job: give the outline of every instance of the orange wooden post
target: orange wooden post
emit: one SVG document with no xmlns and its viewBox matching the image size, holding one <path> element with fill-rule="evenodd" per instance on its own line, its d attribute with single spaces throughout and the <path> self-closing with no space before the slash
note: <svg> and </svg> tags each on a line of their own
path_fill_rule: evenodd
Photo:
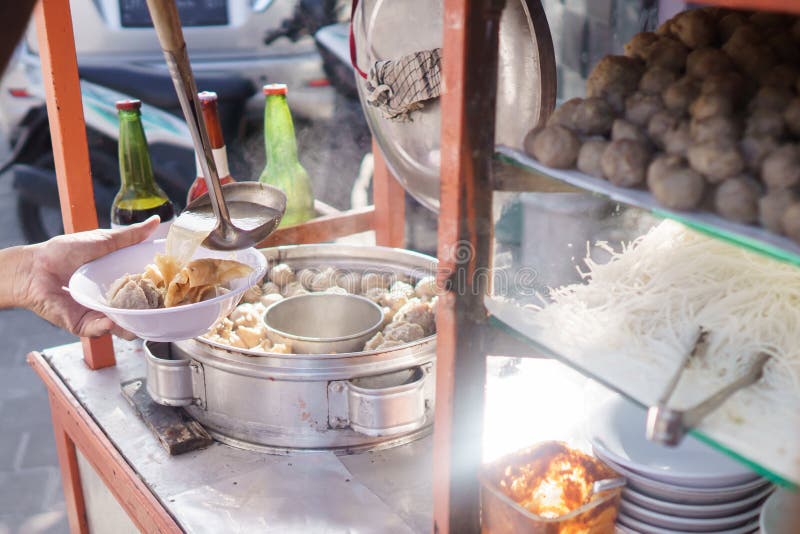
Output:
<svg viewBox="0 0 800 534">
<path fill-rule="evenodd" d="M 375 207 L 374 221 L 377 245 L 401 248 L 405 246 L 405 191 L 388 168 L 378 145 L 373 139 L 374 170 L 373 175 L 373 203 Z"/>
<path fill-rule="evenodd" d="M 489 284 L 488 268 L 491 260 L 491 165 L 494 148 L 494 125 L 496 94 L 498 29 L 503 0 L 444 0 L 443 88 L 442 101 L 440 214 L 438 235 L 439 283 L 447 292 L 440 296 L 437 314 L 437 360 L 433 487 L 434 493 L 434 532 L 468 534 L 480 530 L 480 508 L 478 474 L 481 462 L 483 403 L 486 371 L 485 367 L 486 311 L 482 303 Z"/>
<path fill-rule="evenodd" d="M 76 453 L 75 445 L 64 429 L 57 415 L 58 412 L 55 399 L 51 396 L 51 413 L 53 420 L 53 427 L 63 486 L 68 521 L 71 533 L 87 534 L 89 530 L 85 510 L 85 505 Z"/>
<path fill-rule="evenodd" d="M 94 199 L 84 118 L 83 113 L 69 0 L 41 0 L 36 7 L 35 15 L 43 78 L 62 215 L 66 232 L 77 232 L 98 228 Z M 89 368 L 96 369 L 114 365 L 115 360 L 111 336 L 93 339 L 83 339 L 84 358 Z"/>
</svg>

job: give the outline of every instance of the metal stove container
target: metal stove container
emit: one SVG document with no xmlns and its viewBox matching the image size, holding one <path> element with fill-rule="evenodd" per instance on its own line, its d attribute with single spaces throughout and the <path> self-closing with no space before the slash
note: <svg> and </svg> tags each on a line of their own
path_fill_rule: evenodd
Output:
<svg viewBox="0 0 800 534">
<path fill-rule="evenodd" d="M 222 346 L 200 338 L 172 343 L 145 342 L 147 362 L 147 390 L 155 401 L 168 406 L 182 406 L 218 440 L 242 448 L 280 453 L 301 450 L 332 450 L 344 453 L 388 447 L 405 443 L 429 433 L 433 418 L 436 335 L 387 350 L 341 354 L 267 354 Z M 299 245 L 262 250 L 270 264 L 286 262 L 296 269 L 335 267 L 357 271 L 388 272 L 419 278 L 435 273 L 436 260 L 428 256 L 392 248 L 331 245 Z"/>
</svg>

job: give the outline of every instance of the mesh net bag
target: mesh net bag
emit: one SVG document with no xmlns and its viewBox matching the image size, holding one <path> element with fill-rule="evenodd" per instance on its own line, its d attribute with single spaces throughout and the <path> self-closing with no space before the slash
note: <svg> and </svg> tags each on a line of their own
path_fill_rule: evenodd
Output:
<svg viewBox="0 0 800 534">
<path fill-rule="evenodd" d="M 404 56 L 396 60 L 378 61 L 372 66 L 367 77 L 368 103 L 382 110 L 386 118 L 393 120 L 410 120 L 410 113 L 423 108 L 423 102 L 439 97 L 441 88 L 441 48 L 423 51 Z"/>
</svg>

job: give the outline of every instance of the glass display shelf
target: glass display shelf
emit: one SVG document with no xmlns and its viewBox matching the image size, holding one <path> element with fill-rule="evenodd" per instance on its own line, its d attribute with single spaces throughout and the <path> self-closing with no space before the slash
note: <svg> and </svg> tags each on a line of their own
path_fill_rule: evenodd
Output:
<svg viewBox="0 0 800 534">
<path fill-rule="evenodd" d="M 800 266 L 800 245 L 789 239 L 756 226 L 733 222 L 712 213 L 700 211 L 685 212 L 670 210 L 659 205 L 648 191 L 615 186 L 606 180 L 586 175 L 577 171 L 553 169 L 543 165 L 521 151 L 504 146 L 498 146 L 496 157 L 501 161 L 529 171 L 538 175 L 543 175 L 580 189 L 598 194 L 619 202 L 644 209 L 659 217 L 678 221 L 687 226 L 700 232 L 769 257 L 784 261 Z M 524 188 L 524 179 L 514 189 Z"/>
<path fill-rule="evenodd" d="M 485 299 L 491 325 L 497 330 L 516 335 L 537 355 L 556 359 L 644 407 L 655 405 L 679 363 L 680 354 L 673 361 L 612 349 L 599 342 L 588 345 L 590 349 L 565 342 L 557 324 L 554 329 L 545 329 L 535 319 L 536 310 L 530 304 L 541 305 L 548 288 L 586 282 L 576 268 L 586 269 L 581 263 L 588 253 L 596 263 L 604 263 L 609 258 L 608 251 L 586 245 L 604 241 L 617 251 L 621 243 L 631 241 L 664 221 L 651 211 L 585 191 L 556 192 L 494 193 L 495 231 L 492 294 Z M 800 410 L 795 406 L 765 404 L 760 389 L 747 388 L 735 394 L 735 402 L 725 404 L 707 417 L 691 433 L 698 439 L 746 464 L 755 471 L 781 485 L 793 487 L 800 485 Z M 684 409 L 707 397 L 730 378 L 709 377 L 697 372 L 684 374 L 671 406 Z"/>
</svg>

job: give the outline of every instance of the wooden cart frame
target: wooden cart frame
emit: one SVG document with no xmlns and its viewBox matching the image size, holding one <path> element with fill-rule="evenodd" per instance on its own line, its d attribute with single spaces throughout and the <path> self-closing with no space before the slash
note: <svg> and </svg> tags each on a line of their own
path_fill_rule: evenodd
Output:
<svg viewBox="0 0 800 534">
<path fill-rule="evenodd" d="M 444 0 L 445 7 L 441 151 L 441 204 L 438 233 L 439 281 L 446 290 L 439 302 L 436 401 L 434 440 L 434 532 L 470 533 L 480 531 L 478 470 L 480 466 L 485 358 L 488 351 L 487 316 L 483 303 L 489 281 L 478 274 L 491 265 L 491 193 L 508 185 L 492 182 L 491 168 L 494 151 L 494 117 L 496 90 L 498 27 L 504 0 Z M 35 16 L 64 227 L 68 233 L 97 228 L 69 0 L 39 0 Z M 32 352 L 28 360 L 47 385 L 70 527 L 75 534 L 89 532 L 75 450 L 80 450 L 139 529 L 144 532 L 181 532 L 181 528 L 162 506 L 82 406 L 74 398 L 39 354 Z M 400 247 L 404 245 L 404 191 L 388 170 L 375 145 L 374 206 L 322 217 L 301 225 L 279 230 L 261 245 L 268 245 L 321 242 L 363 231 L 375 230 L 377 244 Z M 110 337 L 83 341 L 85 363 L 93 370 L 116 364 Z M 800 12 L 800 1 L 720 0 L 711 3 L 731 7 Z M 468 249 L 466 259 L 458 251 Z"/>
</svg>

